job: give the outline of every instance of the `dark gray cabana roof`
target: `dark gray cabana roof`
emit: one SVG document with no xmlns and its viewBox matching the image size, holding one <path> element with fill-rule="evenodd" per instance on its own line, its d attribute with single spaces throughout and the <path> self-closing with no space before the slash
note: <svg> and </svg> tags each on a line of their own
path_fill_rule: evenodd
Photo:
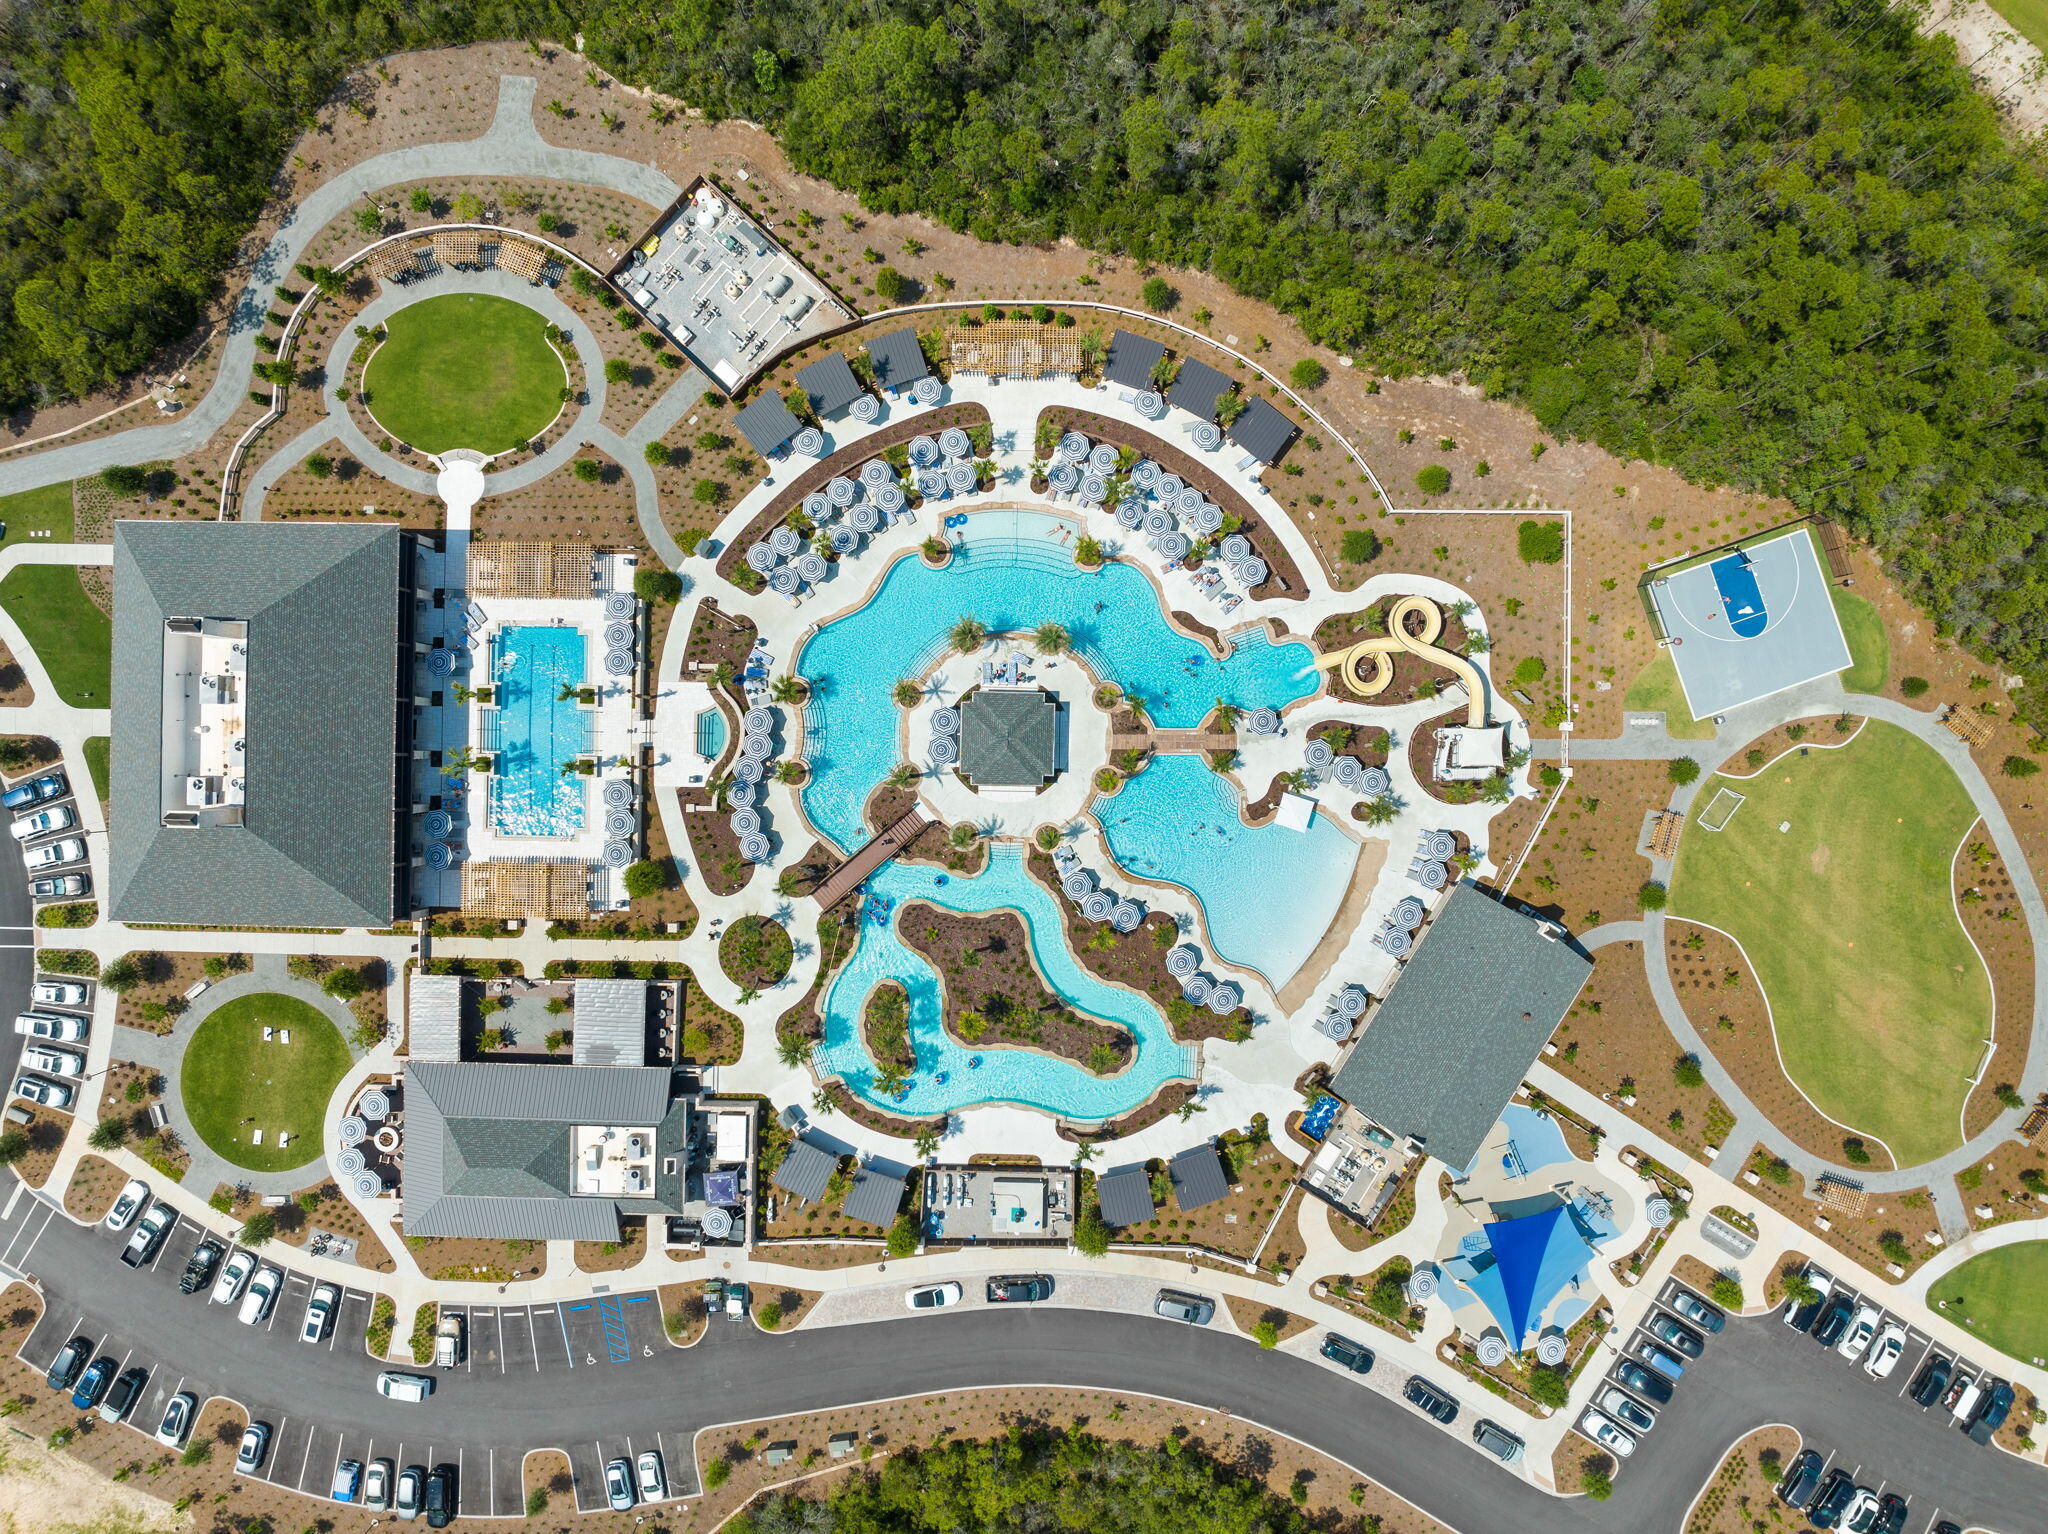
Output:
<svg viewBox="0 0 2048 1534">
<path fill-rule="evenodd" d="M 1132 389 L 1148 390 L 1153 387 L 1152 378 L 1153 370 L 1166 353 L 1166 348 L 1157 341 L 1119 329 L 1113 332 L 1104 367 L 1104 375 L 1110 381 Z"/>
<path fill-rule="evenodd" d="M 106 892 L 109 915 L 120 921 L 263 927 L 387 926 L 398 914 L 396 793 L 401 586 L 412 544 L 400 530 L 299 522 L 180 522 L 120 521 L 114 531 L 110 864 Z M 247 789 L 243 825 L 163 826 L 165 620 L 174 616 L 247 621 Z"/>
<path fill-rule="evenodd" d="M 791 1144 L 772 1176 L 771 1183 L 803 1202 L 814 1202 L 823 1195 L 832 1173 L 836 1170 L 838 1158 L 835 1154 L 807 1139 L 799 1138 Z"/>
<path fill-rule="evenodd" d="M 1499 1116 L 1591 974 L 1591 959 L 1557 928 L 1463 881 L 1451 892 L 1330 1085 L 1333 1093 L 1388 1130 L 1421 1141 L 1428 1153 L 1455 1170 L 1469 1166 Z"/>
<path fill-rule="evenodd" d="M 867 340 L 865 344 L 877 381 L 884 386 L 902 387 L 930 374 L 930 370 L 917 335 L 913 329 L 906 327 Z"/>
<path fill-rule="evenodd" d="M 861 1167 L 854 1177 L 853 1184 L 842 1206 L 842 1212 L 848 1219 L 880 1226 L 892 1225 L 900 1208 L 904 1185 L 904 1174 L 871 1164 Z"/>
<path fill-rule="evenodd" d="M 1097 1199 L 1104 1222 L 1113 1227 L 1124 1227 L 1143 1223 L 1155 1217 L 1156 1209 L 1150 1189 L 1149 1179 L 1142 1165 L 1133 1165 L 1104 1173 L 1096 1180 Z"/>
<path fill-rule="evenodd" d="M 1026 786 L 1034 788 L 1052 778 L 1057 771 L 1059 703 L 1043 689 L 982 689 L 978 690 L 961 705 L 959 768 L 976 786 Z"/>
<path fill-rule="evenodd" d="M 764 456 L 772 455 L 802 429 L 801 423 L 780 397 L 771 393 L 764 393 L 739 411 L 734 422 L 736 428 L 756 450 Z"/>
<path fill-rule="evenodd" d="M 1186 410 L 1204 420 L 1214 421 L 1217 411 L 1217 399 L 1231 388 L 1232 380 L 1216 369 L 1195 359 L 1189 358 L 1184 360 L 1166 398 L 1172 406 Z"/>
<path fill-rule="evenodd" d="M 1298 435 L 1298 429 L 1288 417 L 1264 399 L 1251 398 L 1244 410 L 1225 432 L 1231 441 L 1266 464 L 1273 464 Z"/>
<path fill-rule="evenodd" d="M 1213 1145 L 1206 1141 L 1176 1154 L 1168 1165 L 1177 1205 L 1183 1213 L 1220 1200 L 1228 1195 L 1228 1187 L 1218 1155 Z"/>
<path fill-rule="evenodd" d="M 832 352 L 794 375 L 796 384 L 804 390 L 816 415 L 823 419 L 839 414 L 864 392 L 843 354 Z"/>
</svg>

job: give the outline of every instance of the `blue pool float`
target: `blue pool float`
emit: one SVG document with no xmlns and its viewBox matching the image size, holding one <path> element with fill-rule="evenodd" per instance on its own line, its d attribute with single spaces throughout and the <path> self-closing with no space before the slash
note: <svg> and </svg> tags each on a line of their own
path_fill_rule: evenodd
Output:
<svg viewBox="0 0 2048 1534">
<path fill-rule="evenodd" d="M 968 1065 L 970 1069 L 979 1069 L 982 1063 L 982 1057 L 978 1055 L 974 1055 L 969 1058 Z"/>
</svg>

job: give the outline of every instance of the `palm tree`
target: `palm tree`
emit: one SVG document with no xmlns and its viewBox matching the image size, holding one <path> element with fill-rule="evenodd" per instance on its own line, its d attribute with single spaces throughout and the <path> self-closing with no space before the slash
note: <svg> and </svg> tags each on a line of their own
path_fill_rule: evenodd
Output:
<svg viewBox="0 0 2048 1534">
<path fill-rule="evenodd" d="M 940 1137 L 936 1129 L 928 1124 L 920 1128 L 914 1142 L 915 1156 L 920 1160 L 928 1160 L 937 1154 L 940 1144 Z"/>
<path fill-rule="evenodd" d="M 949 641 L 953 649 L 961 655 L 971 655 L 985 644 L 988 638 L 988 629 L 982 621 L 972 615 L 962 615 L 949 630 Z"/>
<path fill-rule="evenodd" d="M 579 695 L 580 689 L 577 683 L 564 682 L 559 687 L 557 701 L 570 702 L 575 702 Z"/>
<path fill-rule="evenodd" d="M 1238 727 L 1240 720 L 1240 709 L 1218 696 L 1213 715 L 1216 727 L 1221 732 L 1234 732 Z"/>
<path fill-rule="evenodd" d="M 785 674 L 776 678 L 771 685 L 769 693 L 771 700 L 781 705 L 793 705 L 802 701 L 808 696 L 808 685 L 794 675 Z"/>
<path fill-rule="evenodd" d="M 1039 625 L 1033 635 L 1033 646 L 1038 655 L 1050 657 L 1065 654 L 1071 647 L 1071 637 L 1067 629 L 1059 623 L 1049 621 Z"/>
<path fill-rule="evenodd" d="M 896 681 L 892 689 L 892 698 L 899 707 L 906 708 L 915 707 L 922 697 L 922 690 L 916 682 L 908 679 Z"/>
<path fill-rule="evenodd" d="M 1076 540 L 1074 548 L 1076 563 L 1085 566 L 1097 566 L 1103 563 L 1104 553 L 1101 543 L 1091 536 L 1085 535 Z"/>
<path fill-rule="evenodd" d="M 783 1035 L 778 1044 L 778 1057 L 783 1065 L 793 1068 L 803 1065 L 811 1056 L 814 1046 L 812 1040 L 796 1035 Z"/>
<path fill-rule="evenodd" d="M 922 775 L 918 768 L 908 763 L 901 763 L 892 772 L 886 781 L 889 787 L 900 789 L 915 787 Z"/>
<path fill-rule="evenodd" d="M 1392 799 L 1387 797 L 1374 797 L 1363 800 L 1357 813 L 1362 822 L 1368 825 L 1380 825 L 1390 823 L 1398 816 L 1398 807 Z"/>
</svg>

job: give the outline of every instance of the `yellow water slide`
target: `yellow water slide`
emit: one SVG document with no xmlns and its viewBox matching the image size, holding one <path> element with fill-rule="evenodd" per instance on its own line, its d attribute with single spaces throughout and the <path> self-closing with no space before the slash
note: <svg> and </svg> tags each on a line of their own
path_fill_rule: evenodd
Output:
<svg viewBox="0 0 2048 1534">
<path fill-rule="evenodd" d="M 1434 644 L 1443 631 L 1443 612 L 1432 599 L 1411 594 L 1397 599 L 1388 613 L 1388 635 L 1366 639 L 1316 658 L 1318 668 L 1336 671 L 1361 697 L 1370 698 L 1382 693 L 1392 680 L 1394 672 L 1392 656 L 1405 650 L 1456 675 L 1468 693 L 1468 726 L 1476 729 L 1486 727 L 1486 687 L 1476 667 L 1465 657 Z M 1413 614 L 1421 619 L 1420 633 L 1410 634 L 1406 620 Z M 1363 668 L 1370 661 L 1370 676 Z"/>
</svg>

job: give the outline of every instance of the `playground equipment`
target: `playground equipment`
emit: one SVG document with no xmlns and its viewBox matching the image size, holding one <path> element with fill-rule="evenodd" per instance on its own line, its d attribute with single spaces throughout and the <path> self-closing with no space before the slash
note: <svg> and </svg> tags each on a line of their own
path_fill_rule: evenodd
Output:
<svg viewBox="0 0 2048 1534">
<path fill-rule="evenodd" d="M 1316 667 L 1337 672 L 1360 697 L 1374 698 L 1391 684 L 1394 672 L 1392 656 L 1404 650 L 1454 674 L 1464 686 L 1468 697 L 1468 724 L 1473 729 L 1485 728 L 1487 690 L 1478 669 L 1464 657 L 1434 644 L 1444 627 L 1442 609 L 1431 599 L 1413 594 L 1397 599 L 1388 613 L 1388 635 L 1361 640 L 1342 649 L 1317 656 Z M 1421 618 L 1420 631 L 1411 635 L 1406 622 L 1411 615 Z M 1370 676 L 1362 667 L 1370 661 Z"/>
</svg>

